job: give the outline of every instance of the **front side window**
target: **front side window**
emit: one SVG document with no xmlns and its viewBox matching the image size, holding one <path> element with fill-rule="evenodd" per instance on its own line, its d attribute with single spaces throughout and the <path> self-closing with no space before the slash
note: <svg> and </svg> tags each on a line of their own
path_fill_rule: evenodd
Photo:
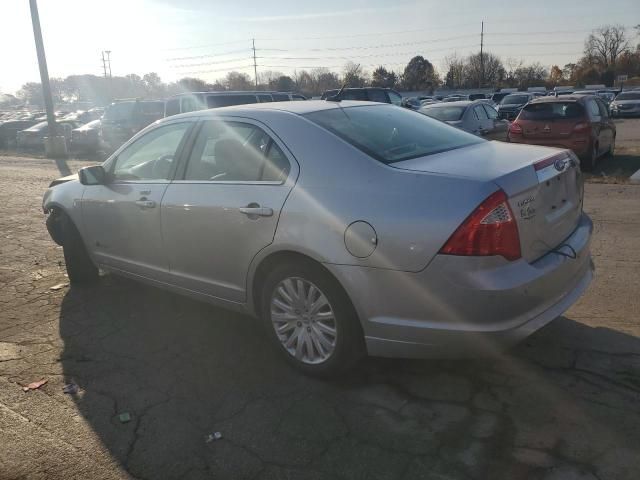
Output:
<svg viewBox="0 0 640 480">
<path fill-rule="evenodd" d="M 266 132 L 254 125 L 240 122 L 229 122 L 217 120 L 206 121 L 199 133 L 190 156 L 185 174 L 185 180 L 202 181 L 246 182 L 267 181 L 285 181 L 289 171 L 289 162 L 279 148 Z"/>
<path fill-rule="evenodd" d="M 114 181 L 168 180 L 172 172 L 178 148 L 190 124 L 183 122 L 159 127 L 147 133 L 125 148 L 116 158 L 113 173 Z"/>
<path fill-rule="evenodd" d="M 394 105 L 401 106 L 402 100 L 402 99 L 401 95 L 391 91 L 389 91 L 388 94 L 390 102 Z"/>
<path fill-rule="evenodd" d="M 459 148 L 486 141 L 424 115 L 419 115 L 409 110 L 396 108 L 390 105 L 368 105 L 343 108 L 335 108 L 309 113 L 304 116 L 368 155 L 386 164 L 397 162 Z"/>
</svg>

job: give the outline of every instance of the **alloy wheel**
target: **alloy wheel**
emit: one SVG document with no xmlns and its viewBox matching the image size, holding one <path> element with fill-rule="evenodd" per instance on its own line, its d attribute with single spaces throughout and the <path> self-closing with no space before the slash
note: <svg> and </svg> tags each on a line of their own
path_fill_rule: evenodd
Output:
<svg viewBox="0 0 640 480">
<path fill-rule="evenodd" d="M 314 284 L 300 277 L 287 277 L 276 286 L 273 291 L 270 304 L 270 312 L 272 325 L 283 348 L 293 357 L 306 364 L 317 364 L 325 362 L 334 352 L 338 335 L 336 320 L 333 308 L 324 293 Z"/>
</svg>

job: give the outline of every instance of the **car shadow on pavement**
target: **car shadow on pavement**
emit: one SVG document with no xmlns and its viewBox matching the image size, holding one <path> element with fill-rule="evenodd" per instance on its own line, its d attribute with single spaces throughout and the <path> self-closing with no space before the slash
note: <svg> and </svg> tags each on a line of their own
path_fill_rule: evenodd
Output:
<svg viewBox="0 0 640 480">
<path fill-rule="evenodd" d="M 77 382 L 81 391 L 73 396 L 79 411 L 108 451 L 131 475 L 141 478 L 304 478 L 394 478 L 403 479 L 532 478 L 631 479 L 640 468 L 635 449 L 640 442 L 640 339 L 609 329 L 595 329 L 562 316 L 509 353 L 485 360 L 443 361 L 418 361 L 370 359 L 346 377 L 329 382 L 302 376 L 281 360 L 271 348 L 257 320 L 115 277 L 104 277 L 96 287 L 71 288 L 61 303 L 60 331 L 65 348 L 61 357 L 66 382 Z"/>
</svg>

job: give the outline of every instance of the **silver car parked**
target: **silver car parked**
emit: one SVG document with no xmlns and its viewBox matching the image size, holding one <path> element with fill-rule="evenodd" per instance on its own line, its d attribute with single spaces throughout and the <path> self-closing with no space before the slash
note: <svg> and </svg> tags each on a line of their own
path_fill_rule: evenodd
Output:
<svg viewBox="0 0 640 480">
<path fill-rule="evenodd" d="M 457 356 L 493 352 L 515 343 L 563 313 L 585 291 L 593 276 L 589 248 L 592 224 L 582 210 L 583 186 L 578 162 L 570 151 L 488 141 L 397 106 L 362 102 L 307 101 L 222 108 L 173 116 L 145 128 L 101 165 L 83 168 L 77 176 L 56 180 L 43 196 L 48 228 L 54 240 L 63 246 L 69 277 L 73 284 L 98 280 L 98 269 L 126 276 L 256 316 L 266 325 L 274 345 L 288 360 L 307 373 L 323 375 L 345 369 L 364 355 L 399 357 Z"/>
<path fill-rule="evenodd" d="M 509 121 L 499 118 L 496 110 L 484 100 L 477 100 L 473 101 L 460 101 L 427 105 L 423 105 L 418 111 L 426 115 L 439 120 L 444 121 L 451 125 L 476 135 L 482 136 L 488 139 L 506 141 L 508 132 Z"/>
</svg>

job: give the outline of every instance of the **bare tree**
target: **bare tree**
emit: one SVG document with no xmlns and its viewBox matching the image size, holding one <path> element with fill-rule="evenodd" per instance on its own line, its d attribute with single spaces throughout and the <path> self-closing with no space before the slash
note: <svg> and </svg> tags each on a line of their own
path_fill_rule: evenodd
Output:
<svg viewBox="0 0 640 480">
<path fill-rule="evenodd" d="M 464 83 L 464 75 L 465 67 L 464 60 L 461 58 L 454 52 L 453 54 L 445 57 L 444 60 L 444 65 L 446 70 L 445 81 L 448 88 L 461 88 Z"/>
<path fill-rule="evenodd" d="M 614 68 L 618 57 L 624 52 L 629 51 L 630 45 L 625 32 L 625 27 L 621 25 L 607 25 L 596 30 L 590 35 L 585 43 L 585 56 L 590 57 L 604 69 Z"/>
</svg>

